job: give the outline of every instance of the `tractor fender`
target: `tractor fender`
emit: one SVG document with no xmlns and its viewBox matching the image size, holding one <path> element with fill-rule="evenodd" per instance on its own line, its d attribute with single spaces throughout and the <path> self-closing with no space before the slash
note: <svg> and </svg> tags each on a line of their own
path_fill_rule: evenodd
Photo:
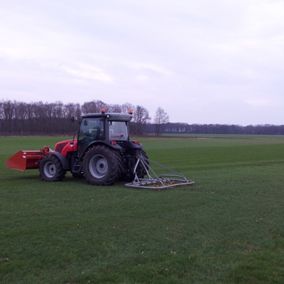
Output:
<svg viewBox="0 0 284 284">
<path fill-rule="evenodd" d="M 142 144 L 138 143 L 140 142 L 132 141 L 130 141 L 128 143 L 128 147 L 131 149 L 135 150 L 138 149 L 136 150 L 141 149 L 143 148 Z"/>
<path fill-rule="evenodd" d="M 81 157 L 83 157 L 88 150 L 93 147 L 98 145 L 102 145 L 107 146 L 107 147 L 117 151 L 122 150 L 122 147 L 120 145 L 116 144 L 110 144 L 103 141 L 96 141 L 92 143 L 88 145 L 88 146 L 85 150 Z"/>
<path fill-rule="evenodd" d="M 50 155 L 57 157 L 58 159 L 61 163 L 64 170 L 68 170 L 70 168 L 69 163 L 66 157 L 65 157 L 60 153 L 56 151 L 50 151 L 49 154 Z"/>
</svg>

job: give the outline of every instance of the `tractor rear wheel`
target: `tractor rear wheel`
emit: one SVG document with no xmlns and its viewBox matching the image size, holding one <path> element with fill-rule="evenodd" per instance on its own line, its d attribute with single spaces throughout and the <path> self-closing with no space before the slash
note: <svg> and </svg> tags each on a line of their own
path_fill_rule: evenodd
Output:
<svg viewBox="0 0 284 284">
<path fill-rule="evenodd" d="M 41 160 L 39 168 L 40 174 L 41 179 L 45 181 L 59 181 L 63 179 L 65 175 L 66 171 L 64 170 L 60 161 L 54 156 L 50 155 L 45 157 Z"/>
<path fill-rule="evenodd" d="M 102 145 L 98 145 L 93 147 L 89 149 L 85 155 L 83 163 L 83 169 L 84 175 L 88 183 L 96 185 L 111 185 L 120 177 L 121 173 L 121 158 L 120 154 L 113 150 L 108 147 Z"/>
</svg>

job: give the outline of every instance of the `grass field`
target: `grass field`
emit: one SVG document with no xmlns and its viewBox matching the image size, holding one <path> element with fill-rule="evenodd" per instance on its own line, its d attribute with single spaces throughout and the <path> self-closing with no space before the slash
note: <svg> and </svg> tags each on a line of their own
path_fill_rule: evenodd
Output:
<svg viewBox="0 0 284 284">
<path fill-rule="evenodd" d="M 88 185 L 82 180 L 74 180 L 68 175 L 64 182 L 46 183 L 39 180 L 37 171 L 22 173 L 8 170 L 4 166 L 4 160 L 18 149 L 37 149 L 45 145 L 51 145 L 63 137 L 0 137 L 0 283 L 185 283 L 284 283 L 284 137 L 254 136 L 228 136 L 208 137 L 204 136 L 192 138 L 153 138 L 141 139 L 147 152 L 151 158 L 170 165 L 196 181 L 195 186 L 164 191 L 155 191 L 127 189 L 121 183 L 111 187 L 96 187 Z"/>
</svg>

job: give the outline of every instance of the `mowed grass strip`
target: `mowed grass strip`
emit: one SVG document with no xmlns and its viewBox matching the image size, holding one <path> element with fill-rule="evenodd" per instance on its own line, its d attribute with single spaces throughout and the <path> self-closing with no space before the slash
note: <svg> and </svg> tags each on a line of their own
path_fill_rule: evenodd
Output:
<svg viewBox="0 0 284 284">
<path fill-rule="evenodd" d="M 0 283 L 284 283 L 284 137 L 231 136 L 184 138 L 155 138 L 141 139 L 150 158 L 167 164 L 196 181 L 195 186 L 162 191 L 137 190 L 124 188 L 122 183 L 111 187 L 97 187 L 88 185 L 82 180 L 74 180 L 69 174 L 63 182 L 53 183 L 46 183 L 39 180 L 37 170 L 23 173 L 7 170 L 3 164 L 9 155 L 20 149 L 38 149 L 45 145 L 52 145 L 63 137 L 0 137 Z"/>
</svg>

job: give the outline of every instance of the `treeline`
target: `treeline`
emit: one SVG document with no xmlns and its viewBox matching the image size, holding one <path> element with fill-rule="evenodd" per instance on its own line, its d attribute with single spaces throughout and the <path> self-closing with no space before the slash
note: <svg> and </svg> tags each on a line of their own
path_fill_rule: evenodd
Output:
<svg viewBox="0 0 284 284">
<path fill-rule="evenodd" d="M 81 104 L 64 104 L 60 102 L 50 103 L 37 102 L 29 103 L 14 101 L 4 101 L 0 102 L 0 135 L 47 135 L 66 134 L 71 135 L 79 128 L 77 123 L 72 122 L 72 117 L 79 121 L 81 115 L 88 113 L 95 113 L 105 109 L 109 112 L 127 113 L 129 110 L 133 110 L 133 118 L 130 129 L 132 135 L 139 135 L 184 134 L 253 134 L 276 135 L 284 135 L 284 125 L 254 125 L 242 126 L 238 125 L 208 124 L 164 123 L 167 119 L 157 119 L 157 113 L 154 121 L 157 123 L 151 124 L 148 110 L 144 107 L 139 105 L 137 106 L 127 103 L 121 105 L 117 104 L 107 104 L 99 100 L 83 103 Z M 162 123 L 157 124 L 158 120 Z"/>
<path fill-rule="evenodd" d="M 284 135 L 284 125 L 252 125 L 244 126 L 236 125 L 214 124 L 195 124 L 173 123 L 169 123 L 165 124 L 159 125 L 160 133 L 167 134 L 236 134 L 259 135 Z M 145 131 L 154 135 L 156 132 L 157 125 L 153 124 L 147 124 Z"/>
<path fill-rule="evenodd" d="M 121 105 L 115 104 L 107 104 L 98 100 L 97 101 L 85 102 L 83 105 L 70 103 L 71 104 L 64 104 L 60 102 L 50 103 L 39 102 L 29 103 L 14 101 L 4 101 L 0 102 L 0 135 L 13 135 L 58 134 L 73 134 L 77 129 L 79 124 L 72 122 L 72 118 L 79 121 L 81 115 L 89 113 L 95 113 L 100 112 L 103 108 L 110 112 L 126 113 L 130 110 L 134 111 L 133 122 L 131 126 L 131 130 L 133 134 L 143 134 L 144 126 L 150 119 L 148 110 L 142 106 L 136 106 L 126 103 Z"/>
</svg>

